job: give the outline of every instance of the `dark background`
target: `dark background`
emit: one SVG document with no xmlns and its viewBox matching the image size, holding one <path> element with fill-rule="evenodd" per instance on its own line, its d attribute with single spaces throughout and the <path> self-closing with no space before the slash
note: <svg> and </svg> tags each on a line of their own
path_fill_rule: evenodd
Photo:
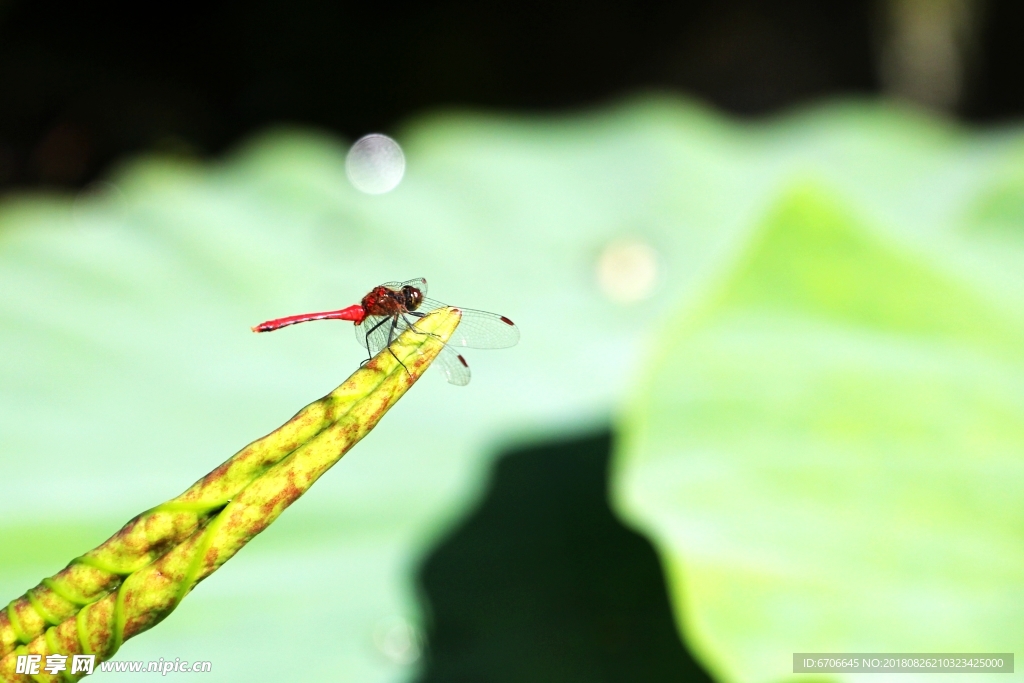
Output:
<svg viewBox="0 0 1024 683">
<path fill-rule="evenodd" d="M 637 4 L 596 0 L 580 5 L 540 2 L 336 3 L 307 0 L 154 5 L 109 2 L 61 3 L 48 0 L 0 0 L 0 186 L 82 186 L 123 154 L 153 149 L 193 155 L 217 154 L 257 128 L 283 122 L 316 125 L 352 138 L 371 131 L 386 131 L 418 112 L 452 105 L 520 111 L 548 111 L 598 104 L 632 92 L 659 88 L 696 95 L 729 112 L 747 116 L 768 114 L 825 95 L 880 93 L 879 53 L 886 34 L 886 4 L 908 1 L 726 0 Z M 974 122 L 988 122 L 1019 116 L 1024 107 L 1024 43 L 1019 37 L 1024 5 L 1017 0 L 966 1 L 978 10 L 967 36 L 965 83 L 958 101 L 944 110 Z"/>
<path fill-rule="evenodd" d="M 607 475 L 613 440 L 610 433 L 604 432 L 514 450 L 501 456 L 492 471 L 490 484 L 480 505 L 433 550 L 420 569 L 418 578 L 428 619 L 425 665 L 417 683 L 618 683 L 713 683 L 711 678 L 679 638 L 668 599 L 665 578 L 650 541 L 622 525 L 607 503 Z"/>
</svg>

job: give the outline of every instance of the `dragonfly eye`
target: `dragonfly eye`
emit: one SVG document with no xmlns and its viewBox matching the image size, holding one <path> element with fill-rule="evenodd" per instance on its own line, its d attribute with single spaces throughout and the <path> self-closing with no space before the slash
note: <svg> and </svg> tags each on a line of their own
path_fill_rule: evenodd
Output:
<svg viewBox="0 0 1024 683">
<path fill-rule="evenodd" d="M 422 302 L 423 296 L 420 290 L 412 286 L 407 285 L 402 289 L 405 297 L 405 306 L 407 310 L 412 311 L 416 310 Z"/>
</svg>

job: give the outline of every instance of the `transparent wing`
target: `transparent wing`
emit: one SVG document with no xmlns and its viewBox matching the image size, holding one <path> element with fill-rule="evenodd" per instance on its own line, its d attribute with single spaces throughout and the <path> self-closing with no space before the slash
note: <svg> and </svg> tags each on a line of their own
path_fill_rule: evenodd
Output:
<svg viewBox="0 0 1024 683">
<path fill-rule="evenodd" d="M 402 314 L 391 316 L 368 316 L 360 323 L 355 325 L 355 334 L 358 342 L 373 355 L 382 350 L 389 345 L 403 332 L 413 327 L 421 316 L 413 314 Z"/>
<path fill-rule="evenodd" d="M 462 314 L 461 321 L 447 343 L 453 346 L 480 349 L 499 349 L 515 346 L 521 337 L 516 325 L 505 316 L 483 311 L 458 307 Z M 414 315 L 418 317 L 448 305 L 435 300 L 424 298 Z"/>
<path fill-rule="evenodd" d="M 399 288 L 406 285 L 415 287 L 420 290 L 421 294 L 426 295 L 427 291 L 427 282 L 425 278 L 414 278 L 414 279 L 406 281 L 400 284 Z"/>
<path fill-rule="evenodd" d="M 446 344 L 435 360 L 435 364 L 439 364 L 446 376 L 449 383 L 459 386 L 465 386 L 470 382 L 471 376 L 471 372 L 469 367 L 463 356 L 459 354 L 456 350 Z"/>
<path fill-rule="evenodd" d="M 420 290 L 421 293 L 425 295 L 427 291 L 427 282 L 425 278 L 415 278 L 404 282 L 391 281 L 383 283 L 380 286 L 386 287 L 394 291 L 399 291 L 406 285 L 415 287 Z"/>
<path fill-rule="evenodd" d="M 373 356 L 388 346 L 394 339 L 403 327 L 399 327 L 394 316 L 368 316 L 360 323 L 354 326 L 356 339 Z"/>
<path fill-rule="evenodd" d="M 355 326 L 356 337 L 362 346 L 368 350 L 372 357 L 387 347 L 398 335 L 414 326 L 419 317 L 402 315 L 400 316 L 369 316 L 362 322 Z M 460 386 L 468 384 L 471 378 L 471 372 L 465 358 L 446 343 L 435 361 L 443 370 L 449 383 Z"/>
</svg>

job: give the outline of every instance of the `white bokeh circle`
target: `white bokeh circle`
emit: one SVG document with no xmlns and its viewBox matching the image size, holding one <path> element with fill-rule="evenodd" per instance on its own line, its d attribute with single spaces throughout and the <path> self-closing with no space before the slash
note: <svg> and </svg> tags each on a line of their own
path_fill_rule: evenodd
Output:
<svg viewBox="0 0 1024 683">
<path fill-rule="evenodd" d="M 405 168 L 405 158 L 401 148 L 396 141 L 386 135 L 375 133 L 362 137 L 353 144 L 346 157 L 346 172 L 350 181 L 355 188 L 367 194 L 382 194 L 393 190 L 403 179 Z"/>
</svg>

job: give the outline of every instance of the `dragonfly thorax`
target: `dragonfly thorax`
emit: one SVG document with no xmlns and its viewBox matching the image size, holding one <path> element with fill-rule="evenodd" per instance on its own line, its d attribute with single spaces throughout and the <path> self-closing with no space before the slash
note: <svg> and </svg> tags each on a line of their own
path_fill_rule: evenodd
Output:
<svg viewBox="0 0 1024 683">
<path fill-rule="evenodd" d="M 422 292 L 417 288 L 406 284 L 399 291 L 383 286 L 376 287 L 363 298 L 361 303 L 368 316 L 393 316 L 410 311 L 415 311 L 421 304 L 423 300 Z"/>
</svg>

